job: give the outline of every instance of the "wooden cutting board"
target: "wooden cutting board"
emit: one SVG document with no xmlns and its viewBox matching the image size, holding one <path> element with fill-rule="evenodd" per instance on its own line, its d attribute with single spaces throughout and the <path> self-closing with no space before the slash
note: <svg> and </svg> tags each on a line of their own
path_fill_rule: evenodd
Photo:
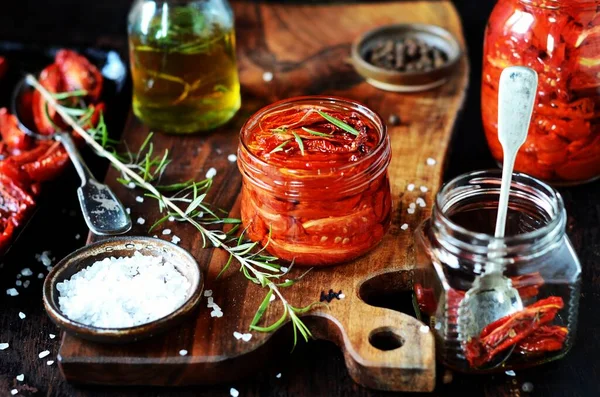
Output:
<svg viewBox="0 0 600 397">
<path fill-rule="evenodd" d="M 463 103 L 468 80 L 468 61 L 464 56 L 456 73 L 447 84 L 432 91 L 414 94 L 397 94 L 380 91 L 365 83 L 348 63 L 351 42 L 364 31 L 388 23 L 413 22 L 437 24 L 449 30 L 464 44 L 459 16 L 450 1 L 405 1 L 397 3 L 349 5 L 294 6 L 235 3 L 239 69 L 243 88 L 243 107 L 232 123 L 210 134 L 188 137 L 179 137 L 157 134 L 154 140 L 156 150 L 169 149 L 174 160 L 164 177 L 170 182 L 202 178 L 211 166 L 218 170 L 209 201 L 239 217 L 238 195 L 242 179 L 235 163 L 227 160 L 228 155 L 236 152 L 239 127 L 257 109 L 276 100 L 306 94 L 333 94 L 358 100 L 378 112 L 387 120 L 391 113 L 400 115 L 402 125 L 389 127 L 393 150 L 392 161 L 389 167 L 394 207 L 392 226 L 379 247 L 372 253 L 352 263 L 332 268 L 315 269 L 298 284 L 284 291 L 288 301 L 299 307 L 319 299 L 322 291 L 343 291 L 344 299 L 334 299 L 327 309 L 316 310 L 303 317 L 315 338 L 333 341 L 343 352 L 349 373 L 355 381 L 370 388 L 400 391 L 432 391 L 435 383 L 434 337 L 430 331 L 410 315 L 370 305 L 411 289 L 411 276 L 415 255 L 413 231 L 429 215 L 433 197 L 440 186 L 445 158 L 456 119 Z M 234 331 L 245 333 L 266 291 L 248 282 L 233 264 L 223 278 L 215 279 L 228 257 L 222 252 L 203 248 L 200 235 L 189 225 L 171 223 L 167 226 L 182 240 L 180 244 L 195 255 L 206 274 L 205 288 L 213 291 L 214 300 L 224 311 L 223 318 L 212 318 L 204 300 L 196 318 L 164 335 L 129 345 L 118 346 L 94 344 L 64 334 L 58 361 L 66 378 L 74 382 L 117 385 L 180 385 L 231 382 L 258 370 L 267 359 L 286 359 L 292 347 L 290 323 L 273 334 L 254 333 L 248 343 L 234 338 Z M 112 169 L 107 176 L 108 182 L 132 212 L 133 219 L 146 218 L 145 226 L 136 225 L 130 234 L 143 235 L 158 216 L 156 203 L 148 199 L 141 205 L 134 198 L 141 193 L 124 188 L 115 182 L 116 172 Z M 131 115 L 122 136 L 132 149 L 138 147 L 149 131 Z M 269 324 L 279 318 L 282 310 L 275 300 L 264 318 Z M 424 197 L 428 205 L 409 215 L 406 208 L 419 197 Z M 263 80 L 263 72 L 272 72 L 274 77 L 269 83 Z M 427 165 L 427 158 L 437 159 L 436 165 Z M 416 184 L 414 192 L 407 191 L 407 184 Z M 179 355 L 181 348 L 189 352 L 187 356 Z M 406 222 L 408 230 L 400 228 Z"/>
</svg>

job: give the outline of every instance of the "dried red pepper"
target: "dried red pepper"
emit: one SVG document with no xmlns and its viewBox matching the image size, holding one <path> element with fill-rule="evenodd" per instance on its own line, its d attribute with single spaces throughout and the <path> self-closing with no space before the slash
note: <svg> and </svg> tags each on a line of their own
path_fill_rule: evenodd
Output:
<svg viewBox="0 0 600 397">
<path fill-rule="evenodd" d="M 568 328 L 554 325 L 552 326 L 542 326 L 522 341 L 516 346 L 516 351 L 523 353 L 535 353 L 561 350 L 568 334 Z"/>
<path fill-rule="evenodd" d="M 520 343 L 539 329 L 544 325 L 552 321 L 560 309 L 564 308 L 564 303 L 562 298 L 553 296 L 545 299 L 540 300 L 518 312 L 500 319 L 490 324 L 483 329 L 479 337 L 472 339 L 466 343 L 465 350 L 465 355 L 471 366 L 475 367 L 479 367 L 486 363 L 491 361 L 496 355 L 512 346 Z"/>
</svg>

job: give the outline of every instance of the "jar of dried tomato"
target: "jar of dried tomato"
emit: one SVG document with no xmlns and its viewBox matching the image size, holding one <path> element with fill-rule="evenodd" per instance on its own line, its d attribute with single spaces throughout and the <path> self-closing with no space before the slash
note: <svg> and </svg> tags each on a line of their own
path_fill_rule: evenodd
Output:
<svg viewBox="0 0 600 397">
<path fill-rule="evenodd" d="M 485 34 L 482 87 L 482 117 L 487 140 L 495 160 L 501 162 L 502 150 L 497 137 L 497 118 L 498 84 L 501 71 L 507 66 L 518 65 L 530 67 L 537 71 L 539 78 L 538 94 L 528 138 L 517 157 L 515 169 L 558 185 L 578 184 L 598 178 L 600 174 L 600 14 L 600 0 L 499 0 L 490 17 Z"/>
<path fill-rule="evenodd" d="M 238 154 L 238 165 L 243 177 L 241 200 L 241 216 L 248 237 L 254 241 L 259 241 L 271 254 L 297 265 L 331 265 L 349 261 L 363 255 L 378 244 L 389 227 L 392 207 L 390 185 L 387 171 L 391 154 L 390 142 L 384 123 L 379 115 L 355 101 L 336 97 L 315 96 L 294 98 L 274 103 L 258 111 L 242 126 Z"/>
<path fill-rule="evenodd" d="M 560 358 L 571 348 L 575 335 L 578 311 L 581 266 L 565 232 L 567 218 L 561 195 L 547 184 L 524 174 L 515 174 L 511 187 L 505 239 L 493 238 L 501 183 L 501 171 L 479 171 L 460 176 L 444 185 L 437 195 L 430 219 L 423 223 L 416 233 L 417 247 L 417 264 L 414 281 L 414 295 L 422 319 L 429 323 L 435 334 L 437 355 L 442 363 L 460 372 L 488 372 L 512 370 L 536 365 Z M 492 320 L 477 337 L 467 338 L 461 327 L 468 314 L 461 303 L 477 278 L 483 275 L 491 258 L 501 262 L 506 282 L 518 291 L 523 307 L 500 319 Z"/>
</svg>

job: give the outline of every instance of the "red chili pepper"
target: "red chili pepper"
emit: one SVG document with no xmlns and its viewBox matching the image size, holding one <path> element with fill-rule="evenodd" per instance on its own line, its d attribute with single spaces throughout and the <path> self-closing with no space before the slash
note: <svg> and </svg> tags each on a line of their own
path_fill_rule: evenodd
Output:
<svg viewBox="0 0 600 397">
<path fill-rule="evenodd" d="M 69 156 L 61 145 L 57 141 L 58 145 L 54 150 L 50 150 L 46 155 L 38 160 L 23 165 L 23 169 L 33 181 L 41 182 L 53 179 L 62 171 L 69 160 Z"/>
<path fill-rule="evenodd" d="M 498 320 L 484 328 L 480 336 L 467 342 L 465 349 L 465 355 L 471 366 L 478 367 L 492 360 L 494 356 L 508 348 L 520 342 L 537 330 L 543 325 L 552 321 L 555 317 L 558 311 L 564 307 L 563 299 L 559 297 L 550 297 L 538 301 L 522 310 L 511 315 Z"/>
</svg>

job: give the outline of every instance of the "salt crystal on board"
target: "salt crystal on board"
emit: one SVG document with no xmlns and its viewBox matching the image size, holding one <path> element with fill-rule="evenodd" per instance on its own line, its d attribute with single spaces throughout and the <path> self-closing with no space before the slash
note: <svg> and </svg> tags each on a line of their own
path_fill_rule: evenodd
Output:
<svg viewBox="0 0 600 397">
<path fill-rule="evenodd" d="M 230 391 L 230 396 L 233 397 L 238 397 L 239 395 L 239 391 L 237 389 L 233 388 L 231 388 Z"/>
<path fill-rule="evenodd" d="M 28 288 L 28 287 L 30 284 L 30 280 L 25 280 L 25 282 L 23 284 L 23 288 Z"/>
<path fill-rule="evenodd" d="M 26 317 L 26 316 L 23 312 L 19 312 L 18 315 L 20 319 L 25 319 Z"/>
<path fill-rule="evenodd" d="M 80 234 L 76 234 L 75 237 L 76 240 L 79 240 L 81 238 Z"/>
<path fill-rule="evenodd" d="M 182 356 L 186 356 L 188 353 L 188 351 L 184 349 L 183 349 L 179 351 L 179 355 Z"/>
<path fill-rule="evenodd" d="M 140 216 L 137 220 L 137 223 L 141 225 L 143 225 L 145 223 L 145 219 L 141 217 Z"/>
<path fill-rule="evenodd" d="M 419 329 L 420 332 L 423 333 L 429 333 L 430 329 L 429 326 L 425 325 L 421 325 Z"/>
<path fill-rule="evenodd" d="M 507 370 L 509 371 L 505 371 L 505 374 L 512 377 L 516 376 L 516 373 L 512 370 Z"/>
<path fill-rule="evenodd" d="M 140 196 L 136 196 L 136 202 L 141 203 L 145 202 L 144 201 L 144 198 Z"/>
<path fill-rule="evenodd" d="M 40 352 L 38 355 L 39 358 L 44 358 L 50 354 L 51 353 L 47 350 Z"/>
<path fill-rule="evenodd" d="M 434 166 L 437 162 L 436 160 L 430 157 L 426 161 L 427 165 L 432 166 Z"/>
<path fill-rule="evenodd" d="M 204 292 L 204 296 L 207 297 L 208 297 L 212 296 L 213 292 L 213 291 L 209 289 L 210 290 L 205 290 Z"/>
<path fill-rule="evenodd" d="M 206 173 L 205 177 L 207 178 L 205 179 L 210 179 L 217 175 L 217 170 L 213 167 L 211 167 Z"/>
<path fill-rule="evenodd" d="M 407 188 L 408 191 L 413 191 L 415 189 L 415 185 L 411 183 L 411 184 L 408 185 Z"/>
<path fill-rule="evenodd" d="M 235 331 L 233 334 L 234 338 L 238 340 L 240 340 L 242 337 L 244 335 L 239 332 Z"/>
<path fill-rule="evenodd" d="M 272 294 L 270 298 L 270 302 L 274 301 L 276 298 L 275 294 Z"/>
<path fill-rule="evenodd" d="M 408 214 L 414 214 L 415 212 L 415 208 L 408 208 L 407 210 Z"/>
<path fill-rule="evenodd" d="M 414 208 L 412 209 L 416 208 L 416 204 L 414 203 L 410 203 L 409 206 L 409 208 Z"/>
<path fill-rule="evenodd" d="M 428 190 L 429 189 L 425 186 L 421 186 L 420 188 L 421 192 L 426 193 Z"/>
<path fill-rule="evenodd" d="M 20 280 L 16 280 L 15 285 L 19 287 L 20 286 L 22 286 L 22 281 Z"/>
<path fill-rule="evenodd" d="M 51 333 L 50 332 L 49 337 L 50 339 L 54 339 L 56 335 Z"/>
<path fill-rule="evenodd" d="M 417 205 L 418 205 L 423 208 L 426 206 L 426 202 L 423 198 L 419 197 L 416 201 Z"/>
<path fill-rule="evenodd" d="M 21 274 L 26 277 L 30 276 L 34 273 L 29 268 L 25 268 L 21 270 Z"/>
<path fill-rule="evenodd" d="M 284 273 L 286 273 L 290 270 L 286 267 L 282 267 L 284 266 L 280 267 L 280 271 Z"/>
<path fill-rule="evenodd" d="M 6 294 L 10 296 L 17 296 L 19 295 L 18 291 L 14 288 L 11 288 L 6 290 Z"/>
<path fill-rule="evenodd" d="M 345 294 L 341 293 L 343 294 L 338 294 L 338 298 L 340 299 L 344 299 L 345 298 Z"/>
<path fill-rule="evenodd" d="M 235 162 L 237 160 L 237 156 L 234 154 L 229 154 L 228 157 L 228 161 L 233 162 Z"/>
<path fill-rule="evenodd" d="M 11 395 L 15 395 L 19 392 L 18 391 L 17 389 L 13 389 L 10 391 Z"/>
<path fill-rule="evenodd" d="M 16 277 L 17 279 L 21 279 L 22 277 L 22 275 L 21 274 L 17 274 Z"/>
<path fill-rule="evenodd" d="M 24 374 L 20 374 L 16 376 L 16 380 L 21 382 L 24 381 Z"/>
<path fill-rule="evenodd" d="M 4 350 L 8 348 L 9 347 L 9 343 L 0 343 L 0 350 Z"/>
<path fill-rule="evenodd" d="M 38 257 L 36 254 L 36 258 L 45 266 L 47 266 L 51 265 L 52 261 L 50 257 L 51 253 L 50 251 L 43 251 Z"/>
<path fill-rule="evenodd" d="M 252 334 L 248 333 L 246 333 L 242 335 L 242 340 L 245 342 L 249 342 L 251 340 L 252 336 Z"/>
<path fill-rule="evenodd" d="M 174 235 L 173 236 L 171 240 L 172 243 L 174 244 L 178 244 L 181 240 L 178 236 Z"/>
<path fill-rule="evenodd" d="M 134 182 L 129 182 L 127 185 L 128 188 L 133 189 L 137 186 L 136 185 Z"/>
<path fill-rule="evenodd" d="M 175 217 L 173 216 L 169 216 L 168 220 L 171 222 L 175 221 Z"/>
<path fill-rule="evenodd" d="M 130 208 L 126 208 L 126 212 L 127 214 L 131 214 L 131 209 Z"/>
<path fill-rule="evenodd" d="M 404 223 L 400 228 L 403 230 L 407 230 L 409 226 L 407 223 Z"/>
<path fill-rule="evenodd" d="M 282 377 L 282 375 L 283 374 L 279 373 L 276 375 L 276 379 L 277 377 L 278 379 Z"/>
<path fill-rule="evenodd" d="M 51 366 L 54 362 L 54 360 L 48 360 L 47 363 L 48 366 Z"/>
<path fill-rule="evenodd" d="M 43 279 L 44 278 L 44 274 L 43 273 L 39 273 L 37 277 L 39 279 Z"/>
<path fill-rule="evenodd" d="M 171 229 L 164 229 L 162 232 L 163 235 L 170 235 L 171 233 Z"/>
<path fill-rule="evenodd" d="M 266 72 L 264 72 L 262 76 L 263 80 L 263 81 L 268 82 L 272 81 L 274 76 L 272 72 L 268 71 Z"/>
</svg>

